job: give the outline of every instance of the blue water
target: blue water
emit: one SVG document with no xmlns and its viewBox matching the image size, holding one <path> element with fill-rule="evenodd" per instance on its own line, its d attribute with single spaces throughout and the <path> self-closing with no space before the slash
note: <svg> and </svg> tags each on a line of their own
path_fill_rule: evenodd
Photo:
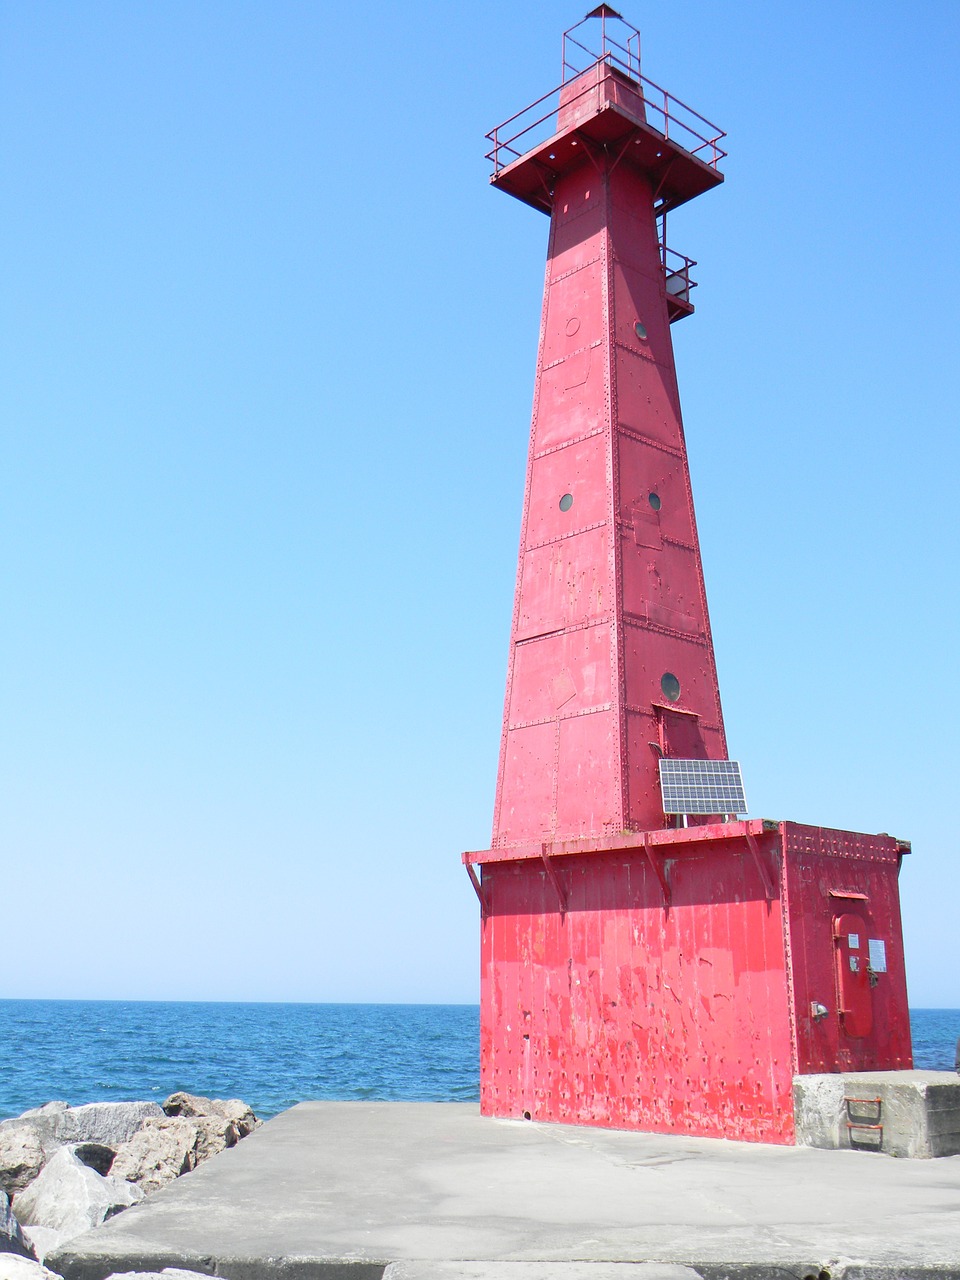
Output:
<svg viewBox="0 0 960 1280">
<path fill-rule="evenodd" d="M 0 1119 L 57 1098 L 75 1105 L 95 1100 L 162 1099 L 177 1090 L 222 1097 L 242 1097 L 264 1119 L 305 1099 L 358 1099 L 472 1101 L 478 1097 L 479 1030 L 477 1006 L 193 1003 L 0 1000 Z M 960 1026 L 960 1010 L 913 1009 L 911 1015 L 916 1067 L 953 1071 Z"/>
<path fill-rule="evenodd" d="M 477 1006 L 57 1001 L 0 1001 L 0 1119 L 55 1098 L 77 1105 L 92 1100 L 162 1099 L 178 1089 L 209 1096 L 244 1098 L 263 1119 L 306 1099 L 469 1101 L 478 1098 L 478 1010 Z"/>
<path fill-rule="evenodd" d="M 910 1015 L 914 1060 L 914 1066 L 919 1069 L 942 1070 L 954 1071 L 955 1067 L 958 1041 L 960 1037 L 960 1009 L 910 1009 Z"/>
</svg>

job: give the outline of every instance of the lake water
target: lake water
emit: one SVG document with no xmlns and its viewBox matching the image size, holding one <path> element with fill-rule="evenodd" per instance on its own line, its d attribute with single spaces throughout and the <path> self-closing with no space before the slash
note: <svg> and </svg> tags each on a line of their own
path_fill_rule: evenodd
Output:
<svg viewBox="0 0 960 1280">
<path fill-rule="evenodd" d="M 377 1005 L 0 1000 L 0 1119 L 57 1098 L 75 1105 L 97 1100 L 162 1099 L 178 1089 L 209 1096 L 243 1098 L 264 1119 L 306 1099 L 469 1101 L 478 1099 L 479 1009 L 469 1005 Z M 953 1071 L 960 1010 L 911 1010 L 916 1066 Z"/>
</svg>

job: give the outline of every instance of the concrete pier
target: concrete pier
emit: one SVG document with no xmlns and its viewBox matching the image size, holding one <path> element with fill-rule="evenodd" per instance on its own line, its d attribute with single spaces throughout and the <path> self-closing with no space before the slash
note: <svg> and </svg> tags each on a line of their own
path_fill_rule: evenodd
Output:
<svg viewBox="0 0 960 1280">
<path fill-rule="evenodd" d="M 179 1265 L 238 1280 L 381 1280 L 427 1280 L 718 1280 L 722 1277 L 824 1277 L 847 1280 L 960 1277 L 960 1156 L 924 1161 L 898 1160 L 869 1152 L 787 1147 L 485 1119 L 472 1104 L 304 1103 L 272 1119 L 255 1134 L 47 1259 L 68 1280 L 101 1280 L 111 1272 Z"/>
</svg>

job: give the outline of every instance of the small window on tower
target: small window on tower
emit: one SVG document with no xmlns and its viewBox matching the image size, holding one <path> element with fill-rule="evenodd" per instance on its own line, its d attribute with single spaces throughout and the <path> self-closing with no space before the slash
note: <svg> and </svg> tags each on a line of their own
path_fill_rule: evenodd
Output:
<svg viewBox="0 0 960 1280">
<path fill-rule="evenodd" d="M 679 700 L 681 692 L 681 687 L 678 678 L 673 674 L 668 672 L 663 675 L 661 681 L 661 689 L 663 694 L 669 702 L 674 703 Z"/>
<path fill-rule="evenodd" d="M 561 498 L 559 502 L 560 511 L 565 512 L 569 511 L 573 504 L 573 495 L 569 493 L 565 493 Z"/>
<path fill-rule="evenodd" d="M 647 329 L 643 323 L 638 320 L 634 325 L 636 336 L 642 341 L 646 341 L 648 337 Z"/>
</svg>

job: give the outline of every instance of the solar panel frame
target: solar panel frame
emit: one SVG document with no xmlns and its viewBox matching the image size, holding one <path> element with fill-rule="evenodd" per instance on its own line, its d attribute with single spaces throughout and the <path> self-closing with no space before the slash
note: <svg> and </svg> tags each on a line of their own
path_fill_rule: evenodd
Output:
<svg viewBox="0 0 960 1280">
<path fill-rule="evenodd" d="M 687 759 L 672 757 L 665 757 L 660 760 L 660 782 L 664 813 L 670 815 L 746 814 L 748 811 L 739 762 L 726 760 Z"/>
</svg>

